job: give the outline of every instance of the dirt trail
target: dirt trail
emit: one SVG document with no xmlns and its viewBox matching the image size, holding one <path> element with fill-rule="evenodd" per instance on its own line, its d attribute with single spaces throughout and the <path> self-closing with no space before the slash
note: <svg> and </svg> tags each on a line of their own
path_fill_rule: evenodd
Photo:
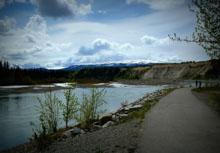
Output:
<svg viewBox="0 0 220 153">
<path fill-rule="evenodd" d="M 160 100 L 160 102 L 147 113 L 143 123 L 143 130 L 141 135 L 139 148 L 136 152 L 143 153 L 220 153 L 220 119 L 219 115 L 207 106 L 193 95 L 190 88 L 181 88 L 183 89 L 178 89 L 173 92 Z"/>
</svg>

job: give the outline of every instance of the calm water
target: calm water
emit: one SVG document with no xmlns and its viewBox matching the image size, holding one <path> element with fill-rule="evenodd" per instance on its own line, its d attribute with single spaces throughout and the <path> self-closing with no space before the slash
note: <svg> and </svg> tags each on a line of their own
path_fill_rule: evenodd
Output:
<svg viewBox="0 0 220 153">
<path fill-rule="evenodd" d="M 4 95 L 0 96 L 0 150 L 6 149 L 27 142 L 29 137 L 31 137 L 32 133 L 29 123 L 31 121 L 37 122 L 38 115 L 35 109 L 35 106 L 38 105 L 37 97 L 44 98 L 44 93 L 25 93 L 21 94 L 14 94 Z M 156 90 L 165 88 L 167 86 L 135 86 L 125 85 L 127 86 L 116 84 L 115 87 L 110 88 L 106 88 L 107 93 L 104 98 L 107 102 L 107 104 L 103 106 L 103 109 L 107 109 L 107 112 L 111 112 L 121 107 L 121 102 L 127 100 L 129 103 L 134 101 L 148 93 L 152 92 Z M 79 100 L 83 92 L 88 94 L 88 88 L 78 88 L 74 91 L 78 95 Z M 61 100 L 65 100 L 63 94 L 64 90 L 57 90 L 59 91 L 54 91 Z M 61 120 L 61 126 L 65 126 L 64 125 Z"/>
</svg>

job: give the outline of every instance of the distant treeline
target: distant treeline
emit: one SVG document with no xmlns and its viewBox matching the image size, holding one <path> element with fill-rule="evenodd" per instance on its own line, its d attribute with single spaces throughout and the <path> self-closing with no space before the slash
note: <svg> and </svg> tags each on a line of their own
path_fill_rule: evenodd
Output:
<svg viewBox="0 0 220 153">
<path fill-rule="evenodd" d="M 76 82 L 83 83 L 88 83 L 88 82 L 92 83 L 101 82 L 105 82 L 122 79 L 140 79 L 141 75 L 147 70 L 137 71 L 133 70 L 133 68 L 131 67 L 126 67 L 122 68 L 116 67 L 100 67 L 98 68 L 86 68 L 78 70 L 73 73 L 73 78 Z"/>
<path fill-rule="evenodd" d="M 37 68 L 39 69 L 22 69 L 18 66 L 10 66 L 10 64 L 6 61 L 0 61 L 0 85 L 21 85 L 38 84 L 51 83 L 62 82 L 66 82 L 68 79 L 68 72 L 66 71 L 59 71 L 43 69 Z"/>
<path fill-rule="evenodd" d="M 13 66 L 12 68 L 8 62 L 4 62 L 0 61 L 0 85 L 21 85 L 40 84 L 51 83 L 66 82 L 70 79 L 79 83 L 89 83 L 106 82 L 121 79 L 139 79 L 141 76 L 146 70 L 138 71 L 134 71 L 132 67 L 126 67 L 122 68 L 116 67 L 106 67 L 88 68 L 84 68 L 79 70 L 73 71 L 67 71 L 49 70 L 41 68 L 33 69 L 22 69 L 18 66 Z"/>
</svg>

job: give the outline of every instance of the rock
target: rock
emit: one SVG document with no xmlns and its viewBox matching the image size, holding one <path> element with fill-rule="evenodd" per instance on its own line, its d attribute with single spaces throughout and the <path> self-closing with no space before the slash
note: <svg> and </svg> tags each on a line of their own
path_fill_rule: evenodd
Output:
<svg viewBox="0 0 220 153">
<path fill-rule="evenodd" d="M 119 114 L 119 118 L 122 119 L 126 118 L 128 115 L 129 114 Z"/>
<path fill-rule="evenodd" d="M 108 114 L 106 114 L 99 117 L 99 119 L 100 125 L 104 125 L 106 122 L 111 121 L 112 121 L 112 114 L 110 113 Z"/>
<path fill-rule="evenodd" d="M 112 115 L 112 120 L 118 122 L 120 119 L 121 118 L 117 115 Z"/>
<path fill-rule="evenodd" d="M 85 134 L 85 131 L 77 127 L 74 127 L 74 128 L 70 130 L 71 134 L 71 136 L 74 136 L 80 134 Z"/>
<path fill-rule="evenodd" d="M 98 130 L 102 128 L 102 126 L 100 126 L 99 122 L 94 122 L 92 125 L 92 126 L 94 130 Z"/>
<path fill-rule="evenodd" d="M 102 127 L 103 128 L 110 127 L 108 126 L 114 125 L 114 122 L 113 121 L 109 121 L 105 123 Z"/>
<path fill-rule="evenodd" d="M 142 107 L 142 105 L 138 104 L 140 105 L 136 105 L 132 106 L 130 105 L 124 109 L 126 112 L 126 114 L 130 113 L 137 109 Z"/>
<path fill-rule="evenodd" d="M 71 130 L 65 131 L 62 135 L 63 138 L 67 138 L 71 137 L 71 132 L 72 128 Z"/>
<path fill-rule="evenodd" d="M 68 138 L 72 136 L 74 136 L 80 134 L 85 134 L 85 131 L 79 128 L 75 127 L 74 128 L 67 131 L 62 134 L 63 139 L 64 138 Z"/>
</svg>

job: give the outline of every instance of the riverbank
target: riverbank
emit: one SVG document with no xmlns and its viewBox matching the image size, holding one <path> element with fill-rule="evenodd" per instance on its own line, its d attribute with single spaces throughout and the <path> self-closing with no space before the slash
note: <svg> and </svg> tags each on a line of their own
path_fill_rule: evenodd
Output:
<svg viewBox="0 0 220 153">
<path fill-rule="evenodd" d="M 27 93 L 38 93 L 47 92 L 50 90 L 54 90 L 52 91 L 64 89 L 68 86 L 69 83 L 53 83 L 55 84 L 35 85 L 20 85 L 4 86 L 0 86 L 0 95 L 10 94 Z M 119 81 L 104 83 L 88 84 L 84 83 L 85 84 L 70 83 L 70 85 L 76 88 L 91 88 L 98 87 L 105 88 L 122 86 L 133 85 L 171 85 L 171 84 L 175 85 L 179 84 L 177 82 L 167 81 L 155 81 L 131 80 L 117 80 Z"/>
<path fill-rule="evenodd" d="M 98 124 L 93 122 L 91 125 L 95 125 L 96 129 L 84 129 L 79 126 L 77 127 L 84 131 L 82 134 L 78 133 L 77 136 L 72 137 L 71 134 L 64 133 L 68 136 L 61 135 L 61 137 L 55 141 L 52 145 L 47 148 L 44 152 L 60 152 L 62 149 L 62 152 L 78 152 L 96 152 L 100 151 L 111 152 L 111 151 L 126 152 L 134 150 L 136 146 L 138 135 L 140 129 L 140 125 L 144 113 L 149 109 L 156 103 L 158 98 L 166 94 L 170 90 L 161 90 L 154 93 L 149 94 L 128 105 L 125 105 L 121 108 L 116 111 L 106 115 L 98 120 Z M 4 152 L 6 153 L 17 152 L 37 152 L 33 144 L 27 143 L 27 144 L 19 146 Z"/>
</svg>

